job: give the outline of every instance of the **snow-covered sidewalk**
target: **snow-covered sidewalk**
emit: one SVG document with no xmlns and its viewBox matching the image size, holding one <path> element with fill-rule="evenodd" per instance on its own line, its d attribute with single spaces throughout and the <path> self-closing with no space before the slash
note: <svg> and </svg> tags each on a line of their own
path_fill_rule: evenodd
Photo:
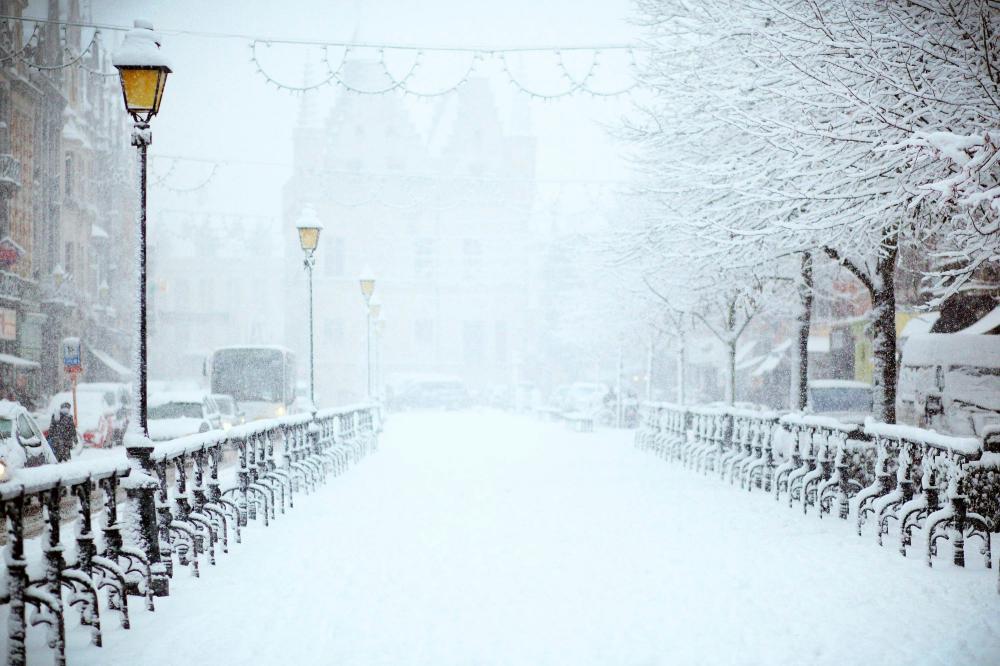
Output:
<svg viewBox="0 0 1000 666">
<path fill-rule="evenodd" d="M 196 581 L 181 570 L 152 614 L 133 601 L 132 631 L 121 631 L 107 612 L 104 648 L 90 648 L 78 626 L 70 630 L 69 664 L 393 664 L 553 664 L 1000 664 L 1000 602 L 994 573 L 984 571 L 976 558 L 968 570 L 953 568 L 942 557 L 935 569 L 855 535 L 848 524 L 787 509 L 765 494 L 741 491 L 634 450 L 630 432 L 569 433 L 562 426 L 494 413 L 393 415 L 376 453 L 311 496 L 296 497 L 296 507 L 266 528 L 253 528 Z"/>
</svg>

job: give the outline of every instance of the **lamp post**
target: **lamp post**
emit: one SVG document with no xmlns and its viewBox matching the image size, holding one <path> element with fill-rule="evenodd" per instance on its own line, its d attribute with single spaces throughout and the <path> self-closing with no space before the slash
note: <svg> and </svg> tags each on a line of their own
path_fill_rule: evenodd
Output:
<svg viewBox="0 0 1000 666">
<path fill-rule="evenodd" d="M 113 65 L 118 69 L 126 108 L 134 121 L 130 142 L 139 150 L 140 207 L 138 235 L 139 269 L 139 337 L 138 370 L 136 374 L 138 396 L 137 405 L 138 425 L 144 437 L 148 437 L 147 418 L 147 352 L 146 329 L 147 322 L 146 307 L 147 297 L 146 290 L 147 149 L 152 140 L 148 122 L 158 113 L 167 77 L 171 71 L 168 61 L 160 49 L 159 37 L 147 21 L 135 20 L 133 29 L 127 33 L 121 46 L 112 57 Z"/>
<path fill-rule="evenodd" d="M 315 410 L 314 385 L 314 327 L 313 304 L 313 269 L 315 262 L 315 252 L 318 246 L 319 238 L 323 226 L 312 207 L 306 206 L 302 211 L 296 226 L 298 231 L 300 245 L 304 253 L 304 266 L 308 275 L 309 327 L 310 389 L 310 400 Z"/>
<path fill-rule="evenodd" d="M 380 399 L 383 397 L 384 384 L 383 371 L 383 359 L 381 349 L 384 336 L 385 321 L 385 317 L 380 317 L 375 323 L 375 383 L 377 393 Z"/>
<path fill-rule="evenodd" d="M 159 37 L 148 22 L 136 20 L 133 29 L 127 33 L 122 44 L 113 54 L 112 63 L 119 71 L 125 106 L 134 122 L 130 143 L 138 149 L 140 190 L 140 207 L 137 234 L 137 247 L 139 255 L 139 305 L 137 371 L 135 375 L 135 418 L 130 419 L 129 432 L 126 436 L 126 453 L 131 462 L 148 476 L 152 476 L 154 465 L 152 458 L 153 444 L 148 438 L 147 415 L 147 315 L 146 234 L 147 206 L 147 149 L 151 141 L 149 122 L 159 111 L 167 76 L 171 71 L 168 61 L 160 49 Z M 137 502 L 140 521 L 138 544 L 145 553 L 150 566 L 153 594 L 164 597 L 169 591 L 167 568 L 162 562 L 159 547 L 159 527 L 155 496 L 157 484 L 148 478 L 136 483 L 125 492 L 131 501 Z"/>
<path fill-rule="evenodd" d="M 372 318 L 371 305 L 375 287 L 375 279 L 370 268 L 366 266 L 359 280 L 360 290 L 365 302 L 366 310 L 366 330 L 367 378 L 367 394 L 370 399 L 372 395 Z"/>
<path fill-rule="evenodd" d="M 377 360 L 377 341 L 374 328 L 379 319 L 382 306 L 381 301 L 377 294 L 369 300 L 368 315 L 369 349 L 368 361 L 369 387 L 368 394 L 370 398 L 376 395 L 376 378 L 375 371 Z"/>
</svg>

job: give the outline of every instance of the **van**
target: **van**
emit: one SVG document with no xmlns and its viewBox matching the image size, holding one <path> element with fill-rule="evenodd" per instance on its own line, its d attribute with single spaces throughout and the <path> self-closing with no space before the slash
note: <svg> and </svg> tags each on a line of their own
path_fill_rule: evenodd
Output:
<svg viewBox="0 0 1000 666">
<path fill-rule="evenodd" d="M 897 420 L 902 423 L 928 428 L 951 435 L 983 437 L 986 427 L 1000 424 L 1000 335 L 963 333 L 913 335 L 903 346 L 897 392 Z"/>
</svg>

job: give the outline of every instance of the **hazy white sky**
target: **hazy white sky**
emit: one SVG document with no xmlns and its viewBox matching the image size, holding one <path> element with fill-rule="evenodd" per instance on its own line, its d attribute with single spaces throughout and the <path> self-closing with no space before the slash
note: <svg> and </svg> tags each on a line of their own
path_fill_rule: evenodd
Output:
<svg viewBox="0 0 1000 666">
<path fill-rule="evenodd" d="M 95 21 L 128 25 L 136 17 L 151 19 L 157 29 L 243 33 L 263 37 L 471 46 L 576 45 L 635 42 L 638 30 L 626 21 L 631 10 L 629 0 L 505 0 L 496 2 L 445 0 L 290 0 L 282 2 L 255 0 L 212 2 L 204 0 L 93 0 L 91 7 Z M 254 71 L 247 39 L 218 39 L 168 34 L 165 39 L 174 67 L 159 118 L 155 119 L 153 153 L 249 161 L 290 162 L 291 132 L 301 99 L 271 86 Z M 616 144 L 600 124 L 613 124 L 629 107 L 628 96 L 608 100 L 574 97 L 558 101 L 531 101 L 531 126 L 539 140 L 538 175 L 544 178 L 622 178 L 627 175 Z M 229 166 L 220 171 L 209 187 L 193 194 L 152 193 L 152 206 L 166 204 L 241 212 L 277 213 L 286 171 L 280 167 Z M 275 76 L 294 84 L 301 83 L 306 61 L 317 56 L 307 48 L 275 47 L 268 54 Z M 420 74 L 429 89 L 463 67 L 462 55 L 454 63 L 428 62 Z M 481 69 L 490 76 L 504 115 L 513 89 L 493 65 Z M 611 90 L 629 81 L 621 62 L 606 62 L 604 84 Z M 186 173 L 171 173 L 170 184 L 182 188 L 200 182 L 210 170 L 209 166 Z M 530 61 L 518 63 L 528 77 L 549 65 Z M 330 90 L 316 93 L 319 104 L 327 109 L 333 96 Z"/>
</svg>

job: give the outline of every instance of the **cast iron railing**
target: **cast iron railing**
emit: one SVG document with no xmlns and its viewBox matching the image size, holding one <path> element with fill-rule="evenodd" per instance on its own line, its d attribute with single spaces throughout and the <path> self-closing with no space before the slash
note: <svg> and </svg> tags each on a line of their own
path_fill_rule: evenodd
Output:
<svg viewBox="0 0 1000 666">
<path fill-rule="evenodd" d="M 854 528 L 861 536 L 868 525 L 880 546 L 894 536 L 900 553 L 905 557 L 919 533 L 927 565 L 932 565 L 941 540 L 951 541 L 953 564 L 965 566 L 967 545 L 974 541 L 987 569 L 991 567 L 991 533 L 1000 530 L 1000 438 L 989 435 L 983 439 L 946 436 L 929 430 L 869 421 L 863 426 L 843 423 L 828 417 L 797 413 L 780 415 L 775 412 L 714 405 L 687 407 L 665 403 L 645 403 L 641 408 L 635 446 L 705 474 L 714 474 L 750 492 L 757 488 L 806 513 L 811 509 L 820 517 L 835 514 L 845 521 L 853 516 Z"/>
<path fill-rule="evenodd" d="M 214 431 L 129 450 L 129 455 L 17 470 L 10 481 L 0 484 L 0 509 L 6 528 L 4 567 L 0 581 L 0 605 L 7 605 L 7 665 L 20 666 L 27 662 L 26 640 L 29 626 L 43 626 L 56 665 L 66 664 L 65 628 L 70 609 L 75 609 L 95 646 L 102 645 L 102 623 L 109 611 L 125 629 L 129 628 L 129 597 L 140 596 L 147 610 L 153 611 L 155 597 L 169 594 L 169 580 L 182 566 L 197 578 L 203 565 L 213 566 L 232 544 L 241 542 L 242 530 L 252 520 L 265 526 L 294 505 L 296 495 L 313 491 L 332 474 L 339 474 L 377 447 L 380 418 L 376 407 L 365 405 L 246 424 L 224 431 Z M 99 507 L 104 520 L 94 521 L 95 507 Z M 73 537 L 68 535 L 70 523 L 74 523 Z"/>
</svg>

